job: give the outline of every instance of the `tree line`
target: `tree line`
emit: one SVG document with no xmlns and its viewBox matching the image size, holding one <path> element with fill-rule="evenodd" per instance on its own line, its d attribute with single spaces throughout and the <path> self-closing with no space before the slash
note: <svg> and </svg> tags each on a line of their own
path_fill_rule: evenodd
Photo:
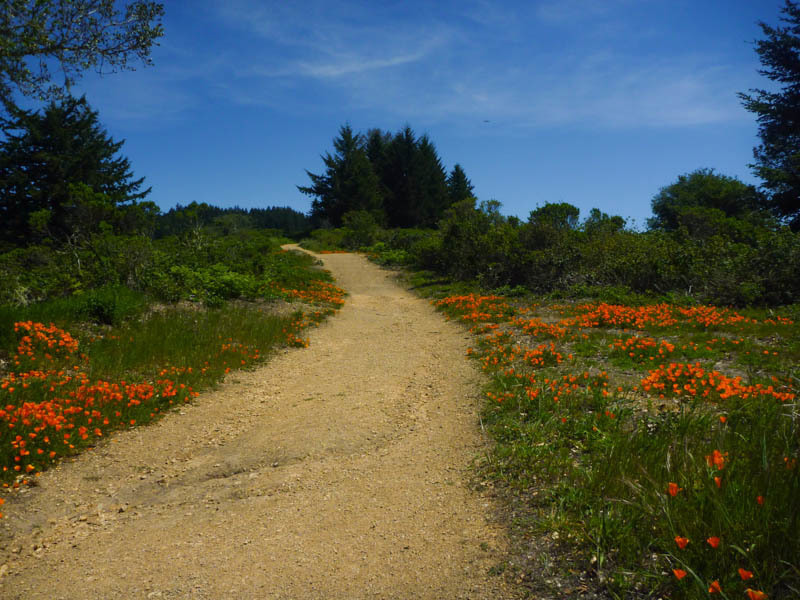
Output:
<svg viewBox="0 0 800 600">
<path fill-rule="evenodd" d="M 297 186 L 301 192 L 312 197 L 310 217 L 314 226 L 342 226 L 347 214 L 353 212 L 366 212 L 379 224 L 390 227 L 434 227 L 452 204 L 472 196 L 473 186 L 460 165 L 456 164 L 448 175 L 434 144 L 427 135 L 417 136 L 409 125 L 394 134 L 377 129 L 370 129 L 364 134 L 354 132 L 350 125 L 343 125 L 333 143 L 334 151 L 321 156 L 326 170 L 321 175 L 306 171 L 311 183 L 307 186 Z"/>
<path fill-rule="evenodd" d="M 6 121 L 5 138 L 0 141 L 0 249 L 41 243 L 48 240 L 54 243 L 76 245 L 85 242 L 93 235 L 106 229 L 118 235 L 178 235 L 192 228 L 214 225 L 224 231 L 250 228 L 277 229 L 292 233 L 304 232 L 309 226 L 307 216 L 288 207 L 244 209 L 237 207 L 223 209 L 193 202 L 187 206 L 179 205 L 163 214 L 155 203 L 145 200 L 151 189 L 144 187 L 144 178 L 136 178 L 131 171 L 129 160 L 119 153 L 124 142 L 114 140 L 100 124 L 98 112 L 92 109 L 86 99 L 67 97 L 49 102 L 41 111 L 28 111 L 14 108 Z"/>
</svg>

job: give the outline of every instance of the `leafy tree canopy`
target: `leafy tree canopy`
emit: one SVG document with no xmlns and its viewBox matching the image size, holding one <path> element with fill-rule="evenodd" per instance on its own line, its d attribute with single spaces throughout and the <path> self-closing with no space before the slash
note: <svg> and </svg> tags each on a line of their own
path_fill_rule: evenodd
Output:
<svg viewBox="0 0 800 600">
<path fill-rule="evenodd" d="M 55 237 L 62 237 L 87 224 L 79 215 L 102 213 L 98 204 L 105 204 L 108 211 L 144 197 L 151 189 L 140 190 L 144 179 L 133 179 L 128 159 L 117 154 L 123 142 L 115 142 L 99 124 L 97 112 L 92 110 L 84 98 L 70 98 L 58 103 L 52 102 L 39 112 L 17 110 L 6 139 L 0 141 L 0 239 L 25 244 L 32 232 L 30 218 L 37 212 L 37 226 L 40 231 L 44 222 L 48 223 L 48 231 Z"/>
<path fill-rule="evenodd" d="M 546 227 L 558 230 L 573 230 L 577 228 L 580 210 L 572 204 L 561 202 L 563 203 L 548 203 L 530 212 L 529 219 L 529 223 L 536 226 Z"/>
<path fill-rule="evenodd" d="M 624 218 L 620 216 L 610 216 L 597 208 L 592 208 L 589 215 L 583 223 L 583 230 L 590 234 L 611 234 L 620 232 L 625 228 L 626 222 Z"/>
<path fill-rule="evenodd" d="M 727 217 L 744 218 L 764 218 L 762 213 L 764 202 L 763 196 L 754 186 L 743 183 L 736 178 L 714 173 L 713 169 L 700 169 L 691 173 L 678 176 L 677 182 L 662 188 L 652 200 L 651 205 L 654 216 L 648 220 L 648 227 L 653 230 L 674 231 L 680 227 L 680 214 L 687 209 L 694 208 L 718 209 Z"/>
<path fill-rule="evenodd" d="M 82 71 L 92 69 L 105 73 L 129 69 L 129 60 L 135 57 L 150 65 L 150 48 L 163 33 L 160 21 L 164 11 L 163 4 L 144 0 L 136 0 L 125 5 L 123 10 L 118 9 L 119 2 L 112 0 L 4 0 L 0 16 L 0 97 L 7 112 L 12 112 L 15 107 L 12 97 L 15 92 L 24 96 L 47 100 L 61 99 Z M 54 67 L 61 71 L 63 78 L 61 85 L 53 82 L 51 71 Z"/>
<path fill-rule="evenodd" d="M 768 206 L 776 216 L 789 222 L 794 230 L 800 230 L 800 7 L 797 2 L 786 0 L 780 19 L 786 26 L 772 27 L 763 22 L 759 24 L 766 38 L 755 42 L 755 49 L 764 68 L 759 72 L 778 85 L 778 91 L 750 90 L 752 94 L 739 94 L 745 107 L 757 116 L 761 144 L 754 149 L 755 163 L 750 165 L 756 175 L 764 181 L 763 186 L 768 194 Z"/>
</svg>

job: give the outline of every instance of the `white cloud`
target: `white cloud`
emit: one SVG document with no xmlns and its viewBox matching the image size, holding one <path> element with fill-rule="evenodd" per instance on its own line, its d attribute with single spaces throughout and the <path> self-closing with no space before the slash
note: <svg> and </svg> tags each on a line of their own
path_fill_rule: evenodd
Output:
<svg viewBox="0 0 800 600">
<path fill-rule="evenodd" d="M 751 87 L 738 71 L 719 57 L 685 54 L 655 59 L 616 47 L 608 36 L 591 37 L 594 32 L 608 31 L 610 18 L 622 23 L 628 0 L 543 0 L 527 8 L 474 0 L 424 16 L 413 6 L 404 13 L 404 5 L 311 2 L 302 4 L 243 0 L 224 3 L 209 2 L 209 19 L 227 44 L 210 45 L 190 38 L 170 53 L 166 65 L 157 63 L 158 76 L 143 79 L 142 89 L 120 89 L 120 112 L 139 119 L 154 114 L 176 114 L 211 97 L 242 105 L 261 105 L 292 114 L 311 111 L 365 111 L 415 123 L 492 121 L 494 127 L 527 128 L 570 126 L 601 128 L 671 127 L 723 122 L 745 118 L 734 92 Z M 577 42 L 556 49 L 536 19 L 565 20 L 583 18 Z"/>
</svg>

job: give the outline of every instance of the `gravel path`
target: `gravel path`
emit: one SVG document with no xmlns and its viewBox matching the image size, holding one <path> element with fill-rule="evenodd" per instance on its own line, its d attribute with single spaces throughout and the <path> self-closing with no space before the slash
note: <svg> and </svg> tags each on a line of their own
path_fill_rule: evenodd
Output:
<svg viewBox="0 0 800 600">
<path fill-rule="evenodd" d="M 287 599 L 388 598 L 510 598 L 502 577 L 486 574 L 507 550 L 503 530 L 488 518 L 493 512 L 490 499 L 468 489 L 469 462 L 485 448 L 477 424 L 479 373 L 464 358 L 468 334 L 435 313 L 429 304 L 399 287 L 391 274 L 350 253 L 321 257 L 349 296 L 341 312 L 310 334 L 310 348 L 283 352 L 255 371 L 233 374 L 219 389 L 202 394 L 195 403 L 149 427 L 118 433 L 113 440 L 40 476 L 39 485 L 5 504 L 6 517 L 0 523 L 0 598 L 94 599 L 109 598 Z"/>
</svg>

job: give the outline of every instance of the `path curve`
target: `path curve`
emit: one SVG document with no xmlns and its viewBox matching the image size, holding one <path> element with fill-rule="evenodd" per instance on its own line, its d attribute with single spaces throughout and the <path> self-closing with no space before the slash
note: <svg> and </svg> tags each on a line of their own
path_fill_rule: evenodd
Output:
<svg viewBox="0 0 800 600">
<path fill-rule="evenodd" d="M 501 577 L 486 574 L 507 548 L 502 528 L 490 521 L 490 500 L 468 489 L 470 460 L 486 449 L 476 424 L 480 375 L 464 357 L 468 334 L 435 313 L 429 304 L 399 287 L 390 273 L 351 253 L 320 256 L 349 296 L 340 313 L 310 333 L 310 348 L 283 352 L 255 371 L 236 373 L 216 390 L 201 395 L 194 404 L 150 426 L 117 434 L 115 440 L 41 475 L 38 486 L 8 503 L 0 529 L 0 597 L 21 599 L 180 598 L 298 598 L 510 598 Z"/>
</svg>

